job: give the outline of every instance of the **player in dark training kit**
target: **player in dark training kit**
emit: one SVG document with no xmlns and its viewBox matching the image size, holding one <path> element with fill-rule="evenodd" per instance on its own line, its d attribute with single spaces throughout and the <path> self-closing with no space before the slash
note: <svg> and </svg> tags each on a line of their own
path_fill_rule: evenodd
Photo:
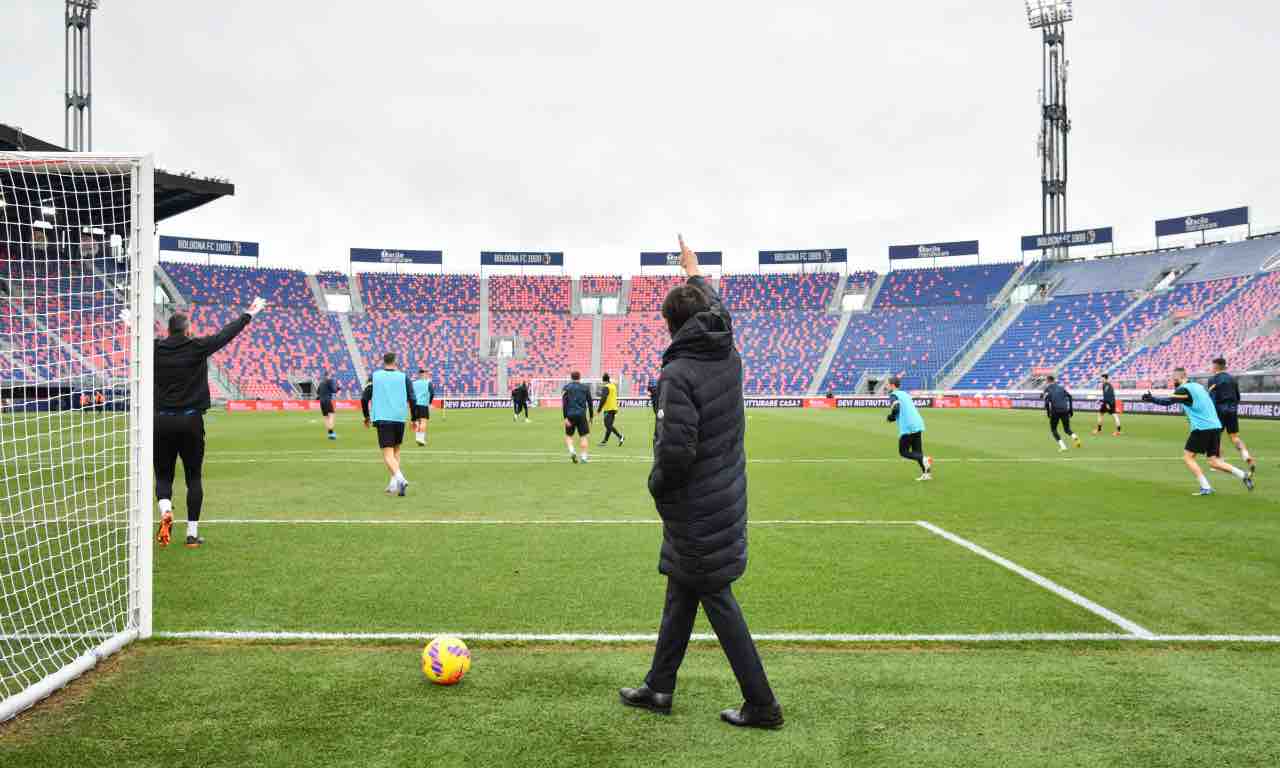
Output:
<svg viewBox="0 0 1280 768">
<path fill-rule="evenodd" d="M 187 492 L 187 525 L 186 546 L 192 548 L 202 545 L 204 541 L 197 533 L 203 502 L 202 469 L 205 447 L 204 413 L 211 407 L 208 383 L 208 358 L 231 342 L 266 305 L 265 299 L 255 298 L 247 310 L 212 337 L 192 337 L 189 316 L 175 313 L 168 321 L 168 337 L 155 340 L 154 393 L 156 410 L 154 428 L 154 456 L 155 488 L 161 519 L 157 540 L 162 546 L 170 543 L 172 523 L 172 496 L 177 458 L 182 459 Z"/>
<path fill-rule="evenodd" d="M 529 414 L 529 406 L 530 394 L 528 382 L 524 382 L 518 384 L 511 392 L 514 410 L 513 421 L 518 421 L 519 416 L 523 412 L 526 424 L 530 421 Z"/>
<path fill-rule="evenodd" d="M 580 382 L 581 374 L 575 370 L 571 375 L 571 382 L 564 386 L 562 397 L 562 411 L 564 419 L 566 446 L 574 463 L 589 462 L 589 445 L 590 421 L 594 419 L 594 409 L 589 388 Z M 575 432 L 580 438 L 580 453 L 575 451 L 573 439 Z"/>
<path fill-rule="evenodd" d="M 396 356 L 393 352 L 383 355 L 383 367 L 373 372 L 369 384 L 364 391 L 361 402 L 365 427 L 376 426 L 379 446 L 391 478 L 385 492 L 405 497 L 408 484 L 401 470 L 400 457 L 406 424 L 410 419 L 414 402 L 414 392 L 409 376 L 395 368 Z"/>
<path fill-rule="evenodd" d="M 335 410 L 334 399 L 340 387 L 330 373 L 326 372 L 316 388 L 321 411 L 327 432 L 328 440 L 336 440 L 335 423 Z"/>
<path fill-rule="evenodd" d="M 900 377 L 892 375 L 888 381 L 889 394 L 892 404 L 887 420 L 898 423 L 899 431 L 899 455 L 906 459 L 914 461 L 921 467 L 922 474 L 917 481 L 931 481 L 933 460 L 923 453 L 922 441 L 925 424 L 909 393 L 902 390 Z"/>
<path fill-rule="evenodd" d="M 1237 383 L 1233 376 L 1226 372 L 1226 361 L 1222 356 L 1213 360 L 1214 375 L 1209 379 L 1207 388 L 1211 395 L 1215 405 L 1215 409 L 1226 433 L 1239 452 L 1243 460 L 1249 465 L 1251 474 L 1256 471 L 1256 462 L 1239 434 L 1238 409 L 1240 398 L 1240 391 Z"/>
<path fill-rule="evenodd" d="M 611 382 L 610 374 L 604 373 L 602 377 L 603 384 L 598 407 L 599 412 L 603 415 L 603 420 L 607 431 L 600 445 L 607 445 L 611 435 L 617 435 L 619 448 L 625 441 L 623 434 L 615 428 L 614 424 L 618 411 L 617 385 Z"/>
<path fill-rule="evenodd" d="M 1109 380 L 1109 375 L 1104 373 L 1101 377 L 1102 385 L 1102 400 L 1098 414 L 1097 425 L 1094 431 L 1094 435 L 1100 435 L 1103 430 L 1103 415 L 1109 413 L 1114 417 L 1115 430 L 1111 435 L 1120 437 L 1122 427 L 1114 389 Z"/>
<path fill-rule="evenodd" d="M 1220 441 L 1223 428 L 1216 411 L 1212 397 L 1205 387 L 1188 379 L 1185 369 L 1177 367 L 1174 371 L 1172 383 L 1175 388 L 1171 398 L 1155 397 L 1149 392 L 1143 395 L 1144 401 L 1164 406 L 1179 405 L 1190 423 L 1191 431 L 1184 447 L 1184 463 L 1197 479 L 1200 489 L 1193 495 L 1210 495 L 1214 492 L 1209 482 L 1197 463 L 1196 454 L 1205 454 L 1211 468 L 1221 472 L 1228 473 L 1241 480 L 1249 491 L 1255 489 L 1251 474 L 1233 466 L 1220 458 Z"/>
<path fill-rule="evenodd" d="M 1043 396 L 1046 412 L 1049 420 L 1051 436 L 1057 442 L 1060 451 L 1068 451 L 1067 446 L 1059 432 L 1059 424 L 1078 449 L 1083 445 L 1080 439 L 1071 429 L 1070 420 L 1074 413 L 1073 400 L 1071 394 L 1061 385 L 1057 383 L 1054 375 L 1049 375 L 1046 380 L 1047 384 Z"/>
</svg>

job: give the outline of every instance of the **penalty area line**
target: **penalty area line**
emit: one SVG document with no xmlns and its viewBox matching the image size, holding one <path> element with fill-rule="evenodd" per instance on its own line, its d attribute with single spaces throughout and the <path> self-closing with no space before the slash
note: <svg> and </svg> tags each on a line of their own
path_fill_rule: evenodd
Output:
<svg viewBox="0 0 1280 768">
<path fill-rule="evenodd" d="M 661 519 L 509 519 L 378 519 L 252 518 L 200 520 L 200 525 L 248 525 L 267 524 L 290 525 L 462 525 L 495 526 L 503 525 L 520 526 L 618 525 L 661 525 Z M 893 520 L 770 520 L 748 521 L 750 526 L 917 526 L 917 521 Z M 185 524 L 185 521 L 175 521 L 175 524 Z"/>
<path fill-rule="evenodd" d="M 918 521 L 917 525 L 1013 572 L 1047 590 L 1125 630 L 1138 639 L 1154 639 L 1156 635 L 1140 625 L 1091 600 L 968 540 L 926 521 Z"/>
<path fill-rule="evenodd" d="M 1193 635 L 1139 635 L 1132 633 L 1059 633 L 1047 632 L 876 634 L 765 632 L 752 634 L 755 641 L 827 644 L 901 643 L 1000 643 L 1023 642 L 1114 642 L 1193 643 L 1235 643 L 1280 644 L 1280 635 L 1249 635 L 1227 634 Z M 370 632 L 190 630 L 154 632 L 154 638 L 179 640 L 274 641 L 425 641 L 440 636 L 456 636 L 468 641 L 481 642 L 600 643 L 653 643 L 658 637 L 653 633 L 626 633 L 580 632 L 555 633 L 442 631 L 438 632 Z M 712 633 L 694 633 L 690 640 L 703 643 L 719 642 Z"/>
</svg>

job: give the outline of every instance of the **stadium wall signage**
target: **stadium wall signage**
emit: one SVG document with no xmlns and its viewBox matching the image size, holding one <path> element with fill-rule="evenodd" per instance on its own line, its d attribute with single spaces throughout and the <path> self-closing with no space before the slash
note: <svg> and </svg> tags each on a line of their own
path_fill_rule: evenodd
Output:
<svg viewBox="0 0 1280 768">
<path fill-rule="evenodd" d="M 1225 227 L 1249 225 L 1249 207 L 1236 208 L 1155 221 L 1155 232 L 1157 237 L 1198 232 Z"/>
<path fill-rule="evenodd" d="M 837 263 L 844 263 L 848 261 L 846 248 L 832 248 L 832 249 L 769 251 L 758 251 L 759 265 L 781 265 L 804 264 Z"/>
<path fill-rule="evenodd" d="M 365 263 L 442 265 L 442 251 L 437 250 L 350 248 L 350 261 Z"/>
<path fill-rule="evenodd" d="M 640 266 L 680 266 L 680 252 L 663 251 L 665 252 L 645 251 L 640 253 Z M 700 265 L 719 266 L 723 264 L 723 253 L 719 251 L 698 251 L 697 254 Z"/>
<path fill-rule="evenodd" d="M 259 257 L 259 243 L 247 241 L 234 241 L 176 236 L 160 235 L 159 250 L 187 253 L 196 253 L 209 255 L 254 258 Z"/>
<path fill-rule="evenodd" d="M 508 252 L 482 251 L 480 255 L 481 266 L 523 266 L 564 267 L 564 252 Z"/>
<path fill-rule="evenodd" d="M 979 240 L 926 244 L 889 245 L 889 257 L 891 261 L 895 260 L 929 258 L 942 258 L 954 256 L 977 256 L 979 252 Z"/>
<path fill-rule="evenodd" d="M 1113 227 L 1103 227 L 1098 228 L 1052 234 L 1030 235 L 1021 237 L 1021 248 L 1022 252 L 1051 248 L 1113 243 Z"/>
</svg>

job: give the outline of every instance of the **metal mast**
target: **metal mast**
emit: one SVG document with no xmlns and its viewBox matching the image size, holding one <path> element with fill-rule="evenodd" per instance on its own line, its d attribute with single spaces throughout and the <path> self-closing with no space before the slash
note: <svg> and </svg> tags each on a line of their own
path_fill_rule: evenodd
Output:
<svg viewBox="0 0 1280 768">
<path fill-rule="evenodd" d="M 1065 54 L 1064 24 L 1073 19 L 1072 0 L 1026 0 L 1026 10 L 1029 26 L 1041 31 L 1043 44 L 1042 63 L 1042 86 L 1040 92 L 1041 127 L 1037 144 L 1041 167 L 1042 234 L 1067 232 L 1068 137 L 1071 127 L 1067 106 L 1068 61 Z M 1053 249 L 1056 256 L 1065 256 L 1066 248 Z"/>
<path fill-rule="evenodd" d="M 92 11 L 98 8 L 99 0 L 66 0 L 65 23 L 65 63 L 64 146 L 73 151 L 92 151 L 91 87 L 92 83 L 92 46 L 91 19 Z"/>
</svg>

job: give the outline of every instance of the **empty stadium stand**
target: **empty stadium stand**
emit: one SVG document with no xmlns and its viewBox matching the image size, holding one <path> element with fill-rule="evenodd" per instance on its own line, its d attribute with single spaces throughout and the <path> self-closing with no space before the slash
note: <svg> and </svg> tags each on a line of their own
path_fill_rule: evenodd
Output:
<svg viewBox="0 0 1280 768">
<path fill-rule="evenodd" d="M 995 298 L 1018 269 L 1018 263 L 896 270 L 888 273 L 875 301 L 875 307 L 930 306 L 944 304 L 986 304 Z"/>
<path fill-rule="evenodd" d="M 572 289 L 571 278 L 562 276 L 497 276 L 489 279 L 490 310 L 496 311 L 543 312 L 569 312 L 570 308 Z"/>
<path fill-rule="evenodd" d="M 721 294 L 726 306 L 732 310 L 824 310 L 830 303 L 839 278 L 837 273 L 821 272 L 802 274 L 753 274 L 725 276 L 721 282 Z"/>
<path fill-rule="evenodd" d="M 370 309 L 380 309 L 410 312 L 449 313 L 459 312 L 474 313 L 479 311 L 479 277 L 472 275 L 437 274 L 428 275 L 409 274 L 364 273 L 356 275 L 365 306 Z"/>
<path fill-rule="evenodd" d="M 381 356 L 386 352 L 395 352 L 400 359 L 401 369 L 414 373 L 421 367 L 431 372 L 437 391 L 453 396 L 493 394 L 495 381 L 495 364 L 478 357 L 479 316 L 477 312 L 424 313 L 370 308 L 365 316 L 349 318 L 358 348 L 364 352 L 366 369 L 373 370 L 381 365 Z"/>
<path fill-rule="evenodd" d="M 192 303 L 246 306 L 259 295 L 275 306 L 314 306 L 314 299 L 307 285 L 304 273 L 295 270 L 195 264 L 176 262 L 165 262 L 162 266 L 186 299 Z"/>
<path fill-rule="evenodd" d="M 838 345 L 831 367 L 820 389 L 844 393 L 855 392 L 864 373 L 871 371 L 901 375 L 906 389 L 930 388 L 938 371 L 973 335 L 992 313 L 983 303 L 917 307 L 889 307 L 869 313 L 855 313 Z"/>
</svg>

